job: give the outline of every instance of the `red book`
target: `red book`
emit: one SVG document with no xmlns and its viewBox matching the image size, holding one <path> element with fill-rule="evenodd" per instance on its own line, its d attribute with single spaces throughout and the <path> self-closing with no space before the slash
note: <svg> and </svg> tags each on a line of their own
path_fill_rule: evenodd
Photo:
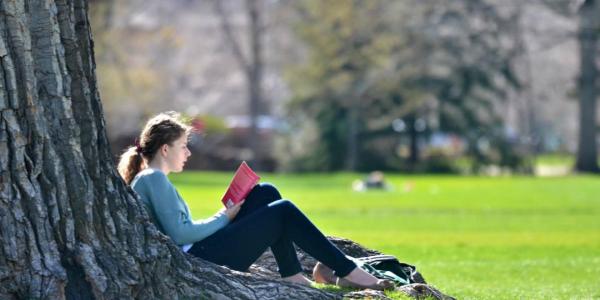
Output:
<svg viewBox="0 0 600 300">
<path fill-rule="evenodd" d="M 238 203 L 244 199 L 249 194 L 252 189 L 258 182 L 260 178 L 248 165 L 244 160 L 236 171 L 234 176 L 226 192 L 222 198 L 221 202 L 228 208 Z"/>
</svg>

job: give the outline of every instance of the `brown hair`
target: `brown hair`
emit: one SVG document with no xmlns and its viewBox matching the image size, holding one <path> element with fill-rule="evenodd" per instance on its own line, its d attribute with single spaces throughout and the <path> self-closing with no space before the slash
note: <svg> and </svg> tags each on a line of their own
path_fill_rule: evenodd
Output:
<svg viewBox="0 0 600 300">
<path fill-rule="evenodd" d="M 183 123 L 180 119 L 179 113 L 171 112 L 161 113 L 153 117 L 148 121 L 136 142 L 136 145 L 128 148 L 120 157 L 118 165 L 118 171 L 127 184 L 129 185 L 134 178 L 144 167 L 144 163 L 148 163 L 154 158 L 160 147 L 166 144 L 170 145 L 184 134 L 187 135 L 191 131 L 191 127 Z"/>
</svg>

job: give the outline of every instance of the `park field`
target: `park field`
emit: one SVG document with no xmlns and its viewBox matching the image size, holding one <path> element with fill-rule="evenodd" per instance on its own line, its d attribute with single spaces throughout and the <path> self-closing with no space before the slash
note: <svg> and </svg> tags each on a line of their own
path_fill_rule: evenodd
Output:
<svg viewBox="0 0 600 300">
<path fill-rule="evenodd" d="M 262 182 L 270 182 L 278 186 L 284 198 L 293 200 L 326 234 L 348 238 L 374 249 L 397 256 L 400 260 L 416 265 L 428 282 L 442 291 L 459 299 L 600 299 L 600 176 L 575 176 L 548 178 L 522 177 L 503 177 L 497 178 L 477 177 L 388 175 L 387 179 L 394 189 L 389 191 L 353 192 L 350 183 L 362 175 L 341 173 L 329 175 L 287 175 L 263 174 Z M 189 205 L 194 218 L 208 217 L 221 206 L 219 200 L 233 173 L 195 172 L 170 175 L 171 179 Z"/>
</svg>

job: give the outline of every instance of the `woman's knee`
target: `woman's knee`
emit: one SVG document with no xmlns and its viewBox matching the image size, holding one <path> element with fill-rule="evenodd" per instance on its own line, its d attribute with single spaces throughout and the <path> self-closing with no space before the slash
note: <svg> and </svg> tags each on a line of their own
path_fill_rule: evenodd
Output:
<svg viewBox="0 0 600 300">
<path fill-rule="evenodd" d="M 281 195 L 277 188 L 273 185 L 269 183 L 260 183 L 259 185 L 261 192 L 269 198 L 274 199 L 272 200 L 277 200 L 281 199 Z"/>
<path fill-rule="evenodd" d="M 273 207 L 278 209 L 286 213 L 292 211 L 299 211 L 299 210 L 292 201 L 286 199 L 282 199 L 273 202 L 268 205 L 271 207 Z"/>
</svg>

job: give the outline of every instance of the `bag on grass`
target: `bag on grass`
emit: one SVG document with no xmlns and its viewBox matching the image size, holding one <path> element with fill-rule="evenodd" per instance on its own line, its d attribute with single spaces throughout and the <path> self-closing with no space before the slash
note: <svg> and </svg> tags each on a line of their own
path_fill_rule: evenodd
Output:
<svg viewBox="0 0 600 300">
<path fill-rule="evenodd" d="M 359 258 L 347 257 L 357 264 L 357 266 L 374 276 L 380 279 L 385 279 L 393 281 L 398 286 L 419 282 L 417 279 L 417 274 L 416 267 L 408 264 L 399 262 L 396 257 L 389 255 L 377 255 Z"/>
</svg>

